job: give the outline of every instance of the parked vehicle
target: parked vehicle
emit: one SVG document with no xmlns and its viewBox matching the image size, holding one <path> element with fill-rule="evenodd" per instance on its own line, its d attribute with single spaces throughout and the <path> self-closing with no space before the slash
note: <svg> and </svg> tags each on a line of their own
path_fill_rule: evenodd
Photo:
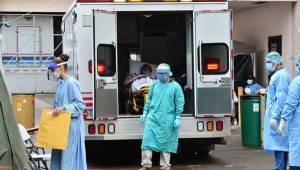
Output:
<svg viewBox="0 0 300 170">
<path fill-rule="evenodd" d="M 152 79 L 155 72 L 156 65 L 163 62 L 170 64 L 173 70 L 175 79 L 180 80 L 185 93 L 186 104 L 182 119 L 182 125 L 180 129 L 180 138 L 181 146 L 193 144 L 194 151 L 206 149 L 207 152 L 216 144 L 224 143 L 223 138 L 230 135 L 230 118 L 233 112 L 233 66 L 231 30 L 231 12 L 228 8 L 228 2 L 144 2 L 132 3 L 94 2 L 87 0 L 75 1 L 63 18 L 63 51 L 71 56 L 73 68 L 72 72 L 79 80 L 82 90 L 82 94 L 87 106 L 84 114 L 86 127 L 86 141 L 138 140 L 142 138 L 143 128 L 139 121 L 139 114 L 131 112 L 127 105 L 133 103 L 127 93 L 128 87 L 124 83 L 128 76 L 138 75 L 142 65 L 147 64 L 153 68 Z"/>
</svg>

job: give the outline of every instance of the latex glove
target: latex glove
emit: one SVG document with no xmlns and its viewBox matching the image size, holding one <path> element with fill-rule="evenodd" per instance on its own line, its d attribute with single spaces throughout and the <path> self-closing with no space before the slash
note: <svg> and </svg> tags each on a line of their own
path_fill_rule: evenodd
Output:
<svg viewBox="0 0 300 170">
<path fill-rule="evenodd" d="M 62 110 L 63 112 L 63 108 L 58 107 L 60 108 L 55 108 L 53 111 L 52 115 L 54 116 L 58 116 L 59 115 Z"/>
<path fill-rule="evenodd" d="M 270 121 L 270 128 L 275 129 L 277 120 L 272 118 Z"/>
<path fill-rule="evenodd" d="M 285 136 L 284 130 L 285 132 L 286 121 L 283 119 L 281 119 L 279 126 L 279 131 L 283 137 L 284 136 Z"/>
<path fill-rule="evenodd" d="M 266 94 L 267 92 L 268 91 L 264 88 L 260 89 L 259 93 L 260 91 L 260 94 Z"/>
<path fill-rule="evenodd" d="M 250 95 L 251 91 L 250 88 L 245 88 L 245 90 L 244 90 L 247 95 Z"/>
<path fill-rule="evenodd" d="M 143 124 L 144 124 L 147 117 L 146 114 L 142 114 L 144 115 L 141 115 L 140 119 L 140 123 Z"/>
<path fill-rule="evenodd" d="M 180 116 L 176 116 L 176 118 L 174 122 L 174 128 L 179 128 L 181 125 L 181 117 Z"/>
</svg>

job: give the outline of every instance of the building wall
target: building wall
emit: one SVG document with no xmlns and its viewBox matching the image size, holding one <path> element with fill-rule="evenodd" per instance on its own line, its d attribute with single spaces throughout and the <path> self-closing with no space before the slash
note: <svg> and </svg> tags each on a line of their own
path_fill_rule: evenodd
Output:
<svg viewBox="0 0 300 170">
<path fill-rule="evenodd" d="M 293 40 L 293 55 L 295 56 L 300 54 L 300 0 L 296 3 L 293 3 L 292 10 L 293 8 L 293 36 L 292 34 Z M 297 73 L 294 73 L 294 77 L 296 74 Z"/>
<path fill-rule="evenodd" d="M 3 12 L 65 12 L 69 7 L 73 1 L 74 0 L 0 0 L 0 11 Z"/>
<path fill-rule="evenodd" d="M 233 21 L 234 25 L 233 38 L 236 40 L 246 42 L 257 46 L 257 70 L 258 80 L 262 83 L 266 85 L 267 83 L 267 73 L 265 67 L 264 57 L 268 51 L 268 37 L 271 36 L 282 35 L 282 53 L 284 60 L 284 66 L 288 68 L 289 72 L 292 73 L 293 71 L 293 54 L 294 56 L 293 47 L 293 20 L 292 3 L 288 2 L 281 3 L 277 2 L 272 3 L 267 3 L 266 5 L 250 9 L 246 9 L 238 12 L 234 12 Z"/>
</svg>

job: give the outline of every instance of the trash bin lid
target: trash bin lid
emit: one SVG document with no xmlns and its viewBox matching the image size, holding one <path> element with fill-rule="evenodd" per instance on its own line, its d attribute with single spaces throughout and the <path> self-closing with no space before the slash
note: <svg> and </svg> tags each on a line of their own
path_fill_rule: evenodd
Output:
<svg viewBox="0 0 300 170">
<path fill-rule="evenodd" d="M 240 96 L 240 100 L 242 101 L 243 100 L 256 100 L 254 101 L 260 100 L 260 96 L 256 95 L 258 96 L 254 96 L 242 95 L 244 96 Z"/>
</svg>

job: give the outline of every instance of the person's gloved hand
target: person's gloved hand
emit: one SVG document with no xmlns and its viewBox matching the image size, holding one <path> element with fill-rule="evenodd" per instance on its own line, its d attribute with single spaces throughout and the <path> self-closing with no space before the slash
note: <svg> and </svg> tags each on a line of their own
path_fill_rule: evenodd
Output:
<svg viewBox="0 0 300 170">
<path fill-rule="evenodd" d="M 61 111 L 65 110 L 61 107 L 58 107 L 57 109 L 56 107 L 52 113 L 53 116 L 58 116 L 61 112 Z"/>
<path fill-rule="evenodd" d="M 181 117 L 180 116 L 176 116 L 174 123 L 174 128 L 179 128 L 181 124 Z"/>
<path fill-rule="evenodd" d="M 251 93 L 251 92 L 250 88 L 245 88 L 245 90 L 244 90 L 247 95 L 250 95 Z"/>
<path fill-rule="evenodd" d="M 140 123 L 143 124 L 144 124 L 147 117 L 146 114 L 142 114 L 144 115 L 141 115 L 140 119 Z"/>
<path fill-rule="evenodd" d="M 283 119 L 282 118 L 279 125 L 279 129 L 278 127 L 280 133 L 281 133 L 282 136 L 285 136 L 284 130 L 285 132 L 286 121 Z"/>
<path fill-rule="evenodd" d="M 272 118 L 271 117 L 270 124 L 270 128 L 275 129 L 277 120 Z"/>
<path fill-rule="evenodd" d="M 259 94 L 266 94 L 267 93 L 267 89 L 263 88 L 262 89 L 261 88 L 259 92 L 261 93 Z"/>
</svg>

